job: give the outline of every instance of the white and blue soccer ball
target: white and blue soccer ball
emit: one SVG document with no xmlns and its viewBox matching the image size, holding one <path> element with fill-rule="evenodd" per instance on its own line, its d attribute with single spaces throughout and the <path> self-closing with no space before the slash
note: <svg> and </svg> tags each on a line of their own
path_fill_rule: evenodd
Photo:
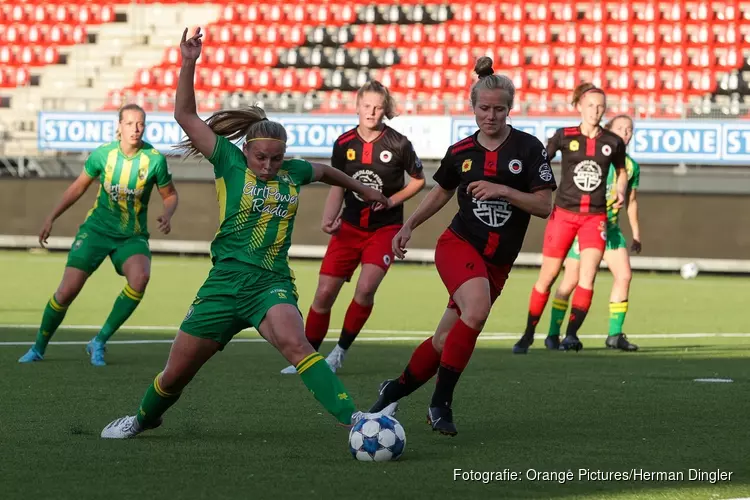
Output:
<svg viewBox="0 0 750 500">
<path fill-rule="evenodd" d="M 394 418 L 386 415 L 372 415 L 362 419 L 353 426 L 349 435 L 349 446 L 352 456 L 359 461 L 387 461 L 399 459 L 405 450 L 406 439 L 404 429 L 400 423 Z"/>
</svg>

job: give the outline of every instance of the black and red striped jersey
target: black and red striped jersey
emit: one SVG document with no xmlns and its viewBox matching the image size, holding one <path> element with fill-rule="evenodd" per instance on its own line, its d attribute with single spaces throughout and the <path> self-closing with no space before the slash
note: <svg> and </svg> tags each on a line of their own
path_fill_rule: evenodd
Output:
<svg viewBox="0 0 750 500">
<path fill-rule="evenodd" d="M 474 181 L 484 180 L 508 186 L 522 192 L 532 192 L 543 189 L 556 190 L 555 178 L 549 164 L 546 150 L 541 142 L 530 134 L 511 128 L 511 132 L 503 144 L 493 151 L 486 150 L 477 140 L 478 132 L 450 147 L 433 178 L 443 189 L 450 190 L 456 189 L 459 209 L 449 226 L 457 235 L 470 243 L 482 254 L 486 261 L 496 264 L 512 264 L 520 252 L 530 220 L 530 214 L 502 199 L 481 201 L 474 198 L 467 192 L 467 186 Z"/>
<path fill-rule="evenodd" d="M 596 137 L 592 138 L 583 135 L 579 127 L 559 128 L 547 143 L 547 151 L 551 161 L 559 150 L 562 155 L 562 168 L 560 186 L 555 202 L 556 206 L 570 211 L 582 213 L 606 213 L 607 181 L 610 168 L 625 168 L 626 147 L 622 139 L 614 133 L 602 128 Z"/>
<path fill-rule="evenodd" d="M 403 135 L 390 127 L 386 126 L 380 135 L 371 142 L 366 142 L 359 134 L 356 128 L 346 132 L 337 139 L 333 147 L 332 166 L 366 185 L 381 191 L 385 196 L 390 197 L 405 187 L 405 172 L 412 177 L 419 177 L 423 169 L 422 165 L 410 141 Z M 403 223 L 403 204 L 388 210 L 374 212 L 356 193 L 347 190 L 344 199 L 345 206 L 342 215 L 344 221 L 366 230 L 374 230 L 385 226 Z"/>
</svg>

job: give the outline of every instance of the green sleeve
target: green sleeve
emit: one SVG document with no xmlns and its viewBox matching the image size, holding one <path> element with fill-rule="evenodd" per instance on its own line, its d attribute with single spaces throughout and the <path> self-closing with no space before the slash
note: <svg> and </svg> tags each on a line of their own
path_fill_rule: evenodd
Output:
<svg viewBox="0 0 750 500">
<path fill-rule="evenodd" d="M 307 161 L 298 159 L 288 160 L 285 166 L 294 182 L 299 185 L 305 185 L 311 183 L 314 175 L 314 170 L 311 164 Z"/>
<path fill-rule="evenodd" d="M 240 149 L 223 136 L 216 135 L 216 142 L 213 153 L 208 159 L 210 163 L 214 166 L 214 172 L 217 179 L 223 177 L 227 171 L 234 164 L 239 164 L 246 163 L 245 157 Z"/>
<path fill-rule="evenodd" d="M 101 176 L 104 166 L 104 161 L 102 161 L 101 149 L 97 148 L 90 154 L 85 163 L 84 168 L 87 175 L 93 178 L 97 178 Z"/>
<path fill-rule="evenodd" d="M 638 163 L 628 156 L 628 160 L 632 163 L 633 174 L 631 179 L 629 189 L 639 189 L 640 173 L 640 167 Z"/>
<path fill-rule="evenodd" d="M 155 173 L 156 175 L 156 182 L 158 187 L 161 188 L 166 186 L 172 182 L 172 174 L 168 166 L 167 160 L 165 156 L 159 154 L 158 159 L 157 168 Z"/>
</svg>

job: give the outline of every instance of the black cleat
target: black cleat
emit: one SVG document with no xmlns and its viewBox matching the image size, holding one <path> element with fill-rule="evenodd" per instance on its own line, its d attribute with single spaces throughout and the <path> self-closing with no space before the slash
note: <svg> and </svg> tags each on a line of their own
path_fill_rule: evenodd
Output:
<svg viewBox="0 0 750 500">
<path fill-rule="evenodd" d="M 560 342 L 559 335 L 548 335 L 545 340 L 545 347 L 550 350 L 559 350 L 560 346 Z"/>
<path fill-rule="evenodd" d="M 389 379 L 382 382 L 379 387 L 379 395 L 378 399 L 370 409 L 368 413 L 379 413 L 386 407 L 397 400 L 391 398 L 388 389 L 390 384 L 397 383 L 397 379 Z"/>
<path fill-rule="evenodd" d="M 625 351 L 632 352 L 637 351 L 639 347 L 636 345 L 629 342 L 625 334 L 621 333 L 613 336 L 608 336 L 606 340 L 606 347 L 612 349 L 617 349 Z"/>
<path fill-rule="evenodd" d="M 559 345 L 559 349 L 564 351 L 573 350 L 577 352 L 583 348 L 583 344 L 580 341 L 576 335 L 567 335 Z"/>
<path fill-rule="evenodd" d="M 513 346 L 512 351 L 515 354 L 526 354 L 529 348 L 534 342 L 534 334 L 524 333 L 517 343 Z"/>
<path fill-rule="evenodd" d="M 452 413 L 452 408 L 436 407 L 428 407 L 427 421 L 432 427 L 433 431 L 437 431 L 444 435 L 453 436 L 457 435 L 457 429 L 453 422 Z"/>
</svg>

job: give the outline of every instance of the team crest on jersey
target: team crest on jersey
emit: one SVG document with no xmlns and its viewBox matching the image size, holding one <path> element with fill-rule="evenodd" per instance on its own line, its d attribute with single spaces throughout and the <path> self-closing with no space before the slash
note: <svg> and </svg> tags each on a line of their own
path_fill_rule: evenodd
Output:
<svg viewBox="0 0 750 500">
<path fill-rule="evenodd" d="M 573 152 L 578 151 L 580 146 L 579 142 L 576 140 L 572 140 L 569 145 L 569 150 Z"/>
<path fill-rule="evenodd" d="M 143 181 L 146 179 L 147 175 L 147 169 L 141 168 L 139 171 L 138 176 L 139 180 Z"/>
<path fill-rule="evenodd" d="M 151 153 L 156 155 L 159 154 L 158 150 L 154 148 L 152 148 Z"/>
<path fill-rule="evenodd" d="M 383 182 L 378 174 L 370 170 L 360 170 L 351 176 L 356 180 L 362 183 L 367 186 L 377 190 L 377 191 L 382 192 L 383 186 Z M 356 199 L 360 201 L 364 201 L 358 193 L 353 193 Z"/>
<path fill-rule="evenodd" d="M 355 150 L 350 148 L 350 149 L 347 150 L 346 156 L 348 161 L 354 161 L 356 157 L 356 153 Z"/>
<path fill-rule="evenodd" d="M 393 155 L 390 151 L 385 150 L 381 152 L 379 157 L 382 162 L 385 163 L 389 163 L 392 159 Z"/>
<path fill-rule="evenodd" d="M 594 191 L 602 182 L 602 171 L 600 166 L 595 161 L 589 160 L 584 160 L 576 165 L 573 170 L 574 173 L 573 180 L 576 186 L 583 191 L 588 192 Z"/>
<path fill-rule="evenodd" d="M 519 159 L 514 159 L 510 161 L 508 166 L 511 173 L 515 174 L 519 174 L 522 170 L 522 163 Z"/>
<path fill-rule="evenodd" d="M 472 202 L 477 205 L 473 210 L 474 215 L 487 226 L 494 228 L 502 227 L 510 218 L 512 214 L 511 207 L 507 201 L 503 200 L 488 200 L 484 201 L 472 199 Z"/>
<path fill-rule="evenodd" d="M 109 174 L 112 173 L 114 169 L 114 165 L 110 163 L 108 163 L 105 168 L 105 172 Z"/>
<path fill-rule="evenodd" d="M 469 172 L 471 169 L 472 164 L 472 160 L 470 159 L 466 159 L 463 163 L 461 169 L 462 172 Z"/>
<path fill-rule="evenodd" d="M 545 182 L 549 182 L 553 179 L 553 174 L 551 169 L 548 163 L 545 163 L 540 166 L 539 171 L 539 175 L 541 179 Z"/>
<path fill-rule="evenodd" d="M 610 146 L 606 144 L 602 146 L 602 154 L 605 156 L 610 156 L 612 152 L 612 150 Z"/>
</svg>

